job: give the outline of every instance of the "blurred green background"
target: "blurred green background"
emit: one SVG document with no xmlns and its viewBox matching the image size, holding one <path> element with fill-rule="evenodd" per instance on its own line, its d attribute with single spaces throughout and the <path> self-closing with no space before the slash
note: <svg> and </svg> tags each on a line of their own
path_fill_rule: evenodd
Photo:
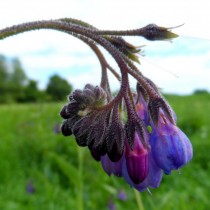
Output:
<svg viewBox="0 0 210 210">
<path fill-rule="evenodd" d="M 73 210 L 80 209 L 91 210 L 100 209 L 105 210 L 109 209 L 124 210 L 128 209 L 183 210 L 187 209 L 196 210 L 208 210 L 210 205 L 210 158 L 209 154 L 210 148 L 210 119 L 209 115 L 210 109 L 210 94 L 199 92 L 189 96 L 166 95 L 167 99 L 177 114 L 178 118 L 178 124 L 190 138 L 192 142 L 194 150 L 194 155 L 193 160 L 179 171 L 174 171 L 170 176 L 164 175 L 161 185 L 158 189 L 151 189 L 152 196 L 147 191 L 137 195 L 132 188 L 121 178 L 109 177 L 103 170 L 99 162 L 94 161 L 87 148 L 78 148 L 73 138 L 69 137 L 64 137 L 59 131 L 59 125 L 62 121 L 59 113 L 64 103 L 47 102 L 26 104 L 0 104 L 0 111 L 0 209 L 5 210 L 35 210 L 40 209 L 55 210 Z M 141 207 L 140 198 L 144 206 Z"/>
<path fill-rule="evenodd" d="M 210 136 L 210 120 L 209 116 L 210 108 L 210 94 L 204 90 L 197 90 L 191 95 L 185 96 L 169 95 L 165 96 L 177 114 L 179 127 L 189 136 L 193 144 L 194 156 L 192 161 L 179 171 L 174 171 L 170 176 L 164 175 L 162 183 L 158 189 L 151 189 L 151 195 L 149 192 L 139 193 L 130 187 L 123 179 L 115 177 L 109 177 L 103 170 L 100 163 L 95 161 L 91 156 L 87 148 L 79 148 L 76 144 L 73 137 L 63 137 L 59 130 L 62 119 L 58 114 L 65 103 L 66 95 L 72 90 L 72 85 L 58 75 L 51 75 L 45 90 L 39 90 L 37 82 L 28 78 L 18 58 L 9 59 L 0 54 L 0 154 L 0 210 L 35 210 L 39 209 L 58 210 L 95 210 L 100 209 L 117 210 L 136 209 L 140 210 L 149 209 L 183 210 L 187 209 L 198 210 L 207 210 L 210 205 L 210 183 L 209 179 L 210 167 L 210 160 L 208 156 L 210 143 L 208 140 Z"/>
</svg>

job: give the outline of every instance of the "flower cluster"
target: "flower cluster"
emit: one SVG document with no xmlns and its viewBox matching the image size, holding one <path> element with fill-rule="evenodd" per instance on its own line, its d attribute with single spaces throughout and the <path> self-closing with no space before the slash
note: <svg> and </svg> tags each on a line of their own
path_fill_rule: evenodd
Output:
<svg viewBox="0 0 210 210">
<path fill-rule="evenodd" d="M 0 30 L 0 40 L 16 34 L 37 29 L 53 29 L 66 33 L 79 39 L 89 46 L 97 56 L 101 66 L 102 75 L 100 85 L 96 87 L 90 84 L 86 85 L 83 90 L 76 90 L 69 95 L 69 101 L 62 109 L 60 113 L 64 120 L 61 128 L 62 132 L 65 136 L 74 135 L 78 145 L 88 147 L 93 157 L 98 161 L 100 161 L 105 172 L 109 175 L 113 175 L 124 178 L 126 182 L 140 191 L 143 191 L 150 187 L 155 188 L 159 186 L 162 178 L 162 170 L 166 174 L 170 174 L 172 170 L 176 170 L 180 168 L 192 159 L 192 145 L 187 137 L 176 125 L 176 118 L 175 114 L 154 83 L 143 75 L 135 64 L 139 63 L 138 54 L 143 52 L 141 47 L 136 47 L 125 40 L 122 36 L 141 36 L 151 41 L 174 39 L 179 36 L 171 32 L 171 28 L 160 27 L 154 24 L 150 24 L 144 27 L 136 29 L 122 31 L 100 30 L 87 23 L 79 20 L 68 18 L 63 19 L 36 21 L 13 26 Z M 107 72 L 108 70 L 120 81 L 120 89 L 115 97 L 112 96 Z M 108 63 L 104 55 L 98 46 L 99 45 L 109 52 L 116 62 L 120 70 L 120 74 Z M 137 87 L 135 92 L 131 92 L 128 77 L 131 76 L 137 81 Z"/>
<path fill-rule="evenodd" d="M 168 109 L 168 104 L 163 98 L 155 103 L 150 104 L 150 100 L 144 88 L 139 83 L 137 86 L 137 96 L 133 95 L 135 102 L 135 112 L 129 112 L 128 107 L 125 111 L 122 104 L 115 104 L 112 108 L 98 109 L 107 103 L 107 96 L 105 91 L 100 87 L 87 84 L 83 90 L 75 90 L 69 97 L 69 103 L 62 108 L 61 115 L 65 120 L 62 125 L 62 131 L 64 135 L 74 135 L 79 146 L 88 146 L 92 155 L 97 161 L 101 161 L 102 166 L 105 172 L 109 175 L 113 175 L 124 178 L 128 184 L 142 192 L 148 188 L 157 188 L 161 182 L 163 170 L 166 174 L 170 174 L 172 170 L 176 170 L 180 168 L 192 159 L 192 145 L 187 137 L 175 124 L 176 118 L 174 112 Z M 157 108 L 157 113 L 153 110 Z M 162 102 L 165 106 L 161 107 Z M 171 118 L 175 119 L 172 122 Z"/>
<path fill-rule="evenodd" d="M 150 188 L 157 188 L 162 180 L 163 173 L 170 174 L 172 170 L 176 170 L 180 168 L 192 159 L 192 145 L 187 137 L 176 125 L 176 115 L 153 82 L 141 74 L 136 67 L 133 62 L 138 62 L 138 58 L 137 53 L 141 53 L 141 48 L 137 48 L 131 44 L 125 41 L 122 37 L 116 36 L 106 36 L 105 38 L 111 45 L 110 53 L 115 52 L 111 55 L 118 61 L 122 76 L 121 89 L 116 97 L 112 99 L 106 69 L 110 69 L 116 73 L 99 54 L 95 51 L 101 63 L 102 69 L 102 80 L 101 85 L 95 87 L 89 84 L 86 85 L 83 90 L 75 90 L 69 97 L 69 103 L 62 108 L 61 112 L 61 116 L 65 119 L 62 125 L 62 131 L 64 135 L 69 135 L 73 134 L 79 146 L 87 146 L 95 160 L 100 161 L 105 172 L 109 175 L 113 175 L 124 178 L 129 185 L 141 191 Z M 151 24 L 134 33 L 141 33 L 146 38 L 150 40 L 161 40 L 169 38 L 174 38 L 178 36 L 170 32 L 164 28 Z M 137 85 L 136 92 L 132 93 L 129 86 L 127 75 L 123 71 L 125 70 L 137 79 Z M 123 58 L 119 62 L 119 57 Z M 127 66 L 123 66 L 123 61 Z M 116 77 L 121 80 L 120 76 Z"/>
</svg>

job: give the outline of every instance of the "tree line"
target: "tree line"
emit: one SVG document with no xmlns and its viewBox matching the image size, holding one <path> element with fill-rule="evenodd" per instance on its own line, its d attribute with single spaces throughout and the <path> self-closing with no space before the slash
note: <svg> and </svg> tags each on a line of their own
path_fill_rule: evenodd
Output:
<svg viewBox="0 0 210 210">
<path fill-rule="evenodd" d="M 68 83 L 68 81 L 62 78 L 58 75 L 54 75 L 50 77 L 45 89 L 43 90 L 39 90 L 37 81 L 28 78 L 18 58 L 14 58 L 9 60 L 4 56 L 0 54 L 0 103 L 8 103 L 15 102 L 19 103 L 30 102 L 55 101 L 60 101 L 65 100 L 67 95 L 72 91 L 72 85 Z"/>
</svg>

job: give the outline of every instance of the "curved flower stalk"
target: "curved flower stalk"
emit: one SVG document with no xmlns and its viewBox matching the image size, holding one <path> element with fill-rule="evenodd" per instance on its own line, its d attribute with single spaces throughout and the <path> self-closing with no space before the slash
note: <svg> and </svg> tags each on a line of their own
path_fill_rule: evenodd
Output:
<svg viewBox="0 0 210 210">
<path fill-rule="evenodd" d="M 172 39 L 179 36 L 170 31 L 174 28 L 161 27 L 154 24 L 150 24 L 144 27 L 132 30 L 120 31 L 101 30 L 85 22 L 79 20 L 68 18 L 61 19 L 30 22 L 10 27 L 0 30 L 0 40 L 10 36 L 28 31 L 42 29 L 52 29 L 72 35 L 79 39 L 88 45 L 95 53 L 100 62 L 102 75 L 100 86 L 94 86 L 88 83 L 83 90 L 74 90 L 68 97 L 68 102 L 61 110 L 60 115 L 64 120 L 61 129 L 64 136 L 74 135 L 76 141 L 79 146 L 87 147 L 95 160 L 100 161 L 104 170 L 108 175 L 114 175 L 119 177 L 123 177 L 128 184 L 140 191 L 144 191 L 148 188 L 155 188 L 159 187 L 162 177 L 162 170 L 167 174 L 182 167 L 192 159 L 192 146 L 189 140 L 186 136 L 176 125 L 176 117 L 174 112 L 159 91 L 154 82 L 144 76 L 134 62 L 139 62 L 137 54 L 142 52 L 141 47 L 136 47 L 124 39 L 124 36 L 141 36 L 151 41 Z M 118 93 L 114 98 L 111 94 L 107 71 L 109 69 L 120 82 L 120 89 Z M 101 46 L 107 50 L 115 60 L 120 71 L 120 75 L 116 72 L 108 62 L 98 46 Z M 136 92 L 132 93 L 130 89 L 128 78 L 129 74 L 137 80 Z"/>
</svg>

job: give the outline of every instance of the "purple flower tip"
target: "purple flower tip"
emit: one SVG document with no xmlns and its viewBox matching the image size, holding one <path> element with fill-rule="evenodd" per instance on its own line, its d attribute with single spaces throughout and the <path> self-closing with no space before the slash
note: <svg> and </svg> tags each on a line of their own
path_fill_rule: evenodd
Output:
<svg viewBox="0 0 210 210">
<path fill-rule="evenodd" d="M 112 162 L 108 156 L 107 154 L 101 157 L 101 163 L 104 170 L 110 177 L 112 174 L 116 176 L 121 177 L 122 175 L 122 163 L 124 159 L 124 156 L 122 156 L 120 160 L 116 162 Z"/>
<path fill-rule="evenodd" d="M 33 181 L 29 181 L 26 186 L 26 191 L 30 194 L 36 193 L 35 192 L 36 190 L 32 182 Z"/>
<path fill-rule="evenodd" d="M 116 210 L 116 206 L 113 201 L 110 200 L 108 203 L 108 210 Z"/>
<path fill-rule="evenodd" d="M 127 200 L 127 196 L 125 192 L 126 191 L 120 190 L 118 194 L 118 198 L 123 201 Z"/>
</svg>

